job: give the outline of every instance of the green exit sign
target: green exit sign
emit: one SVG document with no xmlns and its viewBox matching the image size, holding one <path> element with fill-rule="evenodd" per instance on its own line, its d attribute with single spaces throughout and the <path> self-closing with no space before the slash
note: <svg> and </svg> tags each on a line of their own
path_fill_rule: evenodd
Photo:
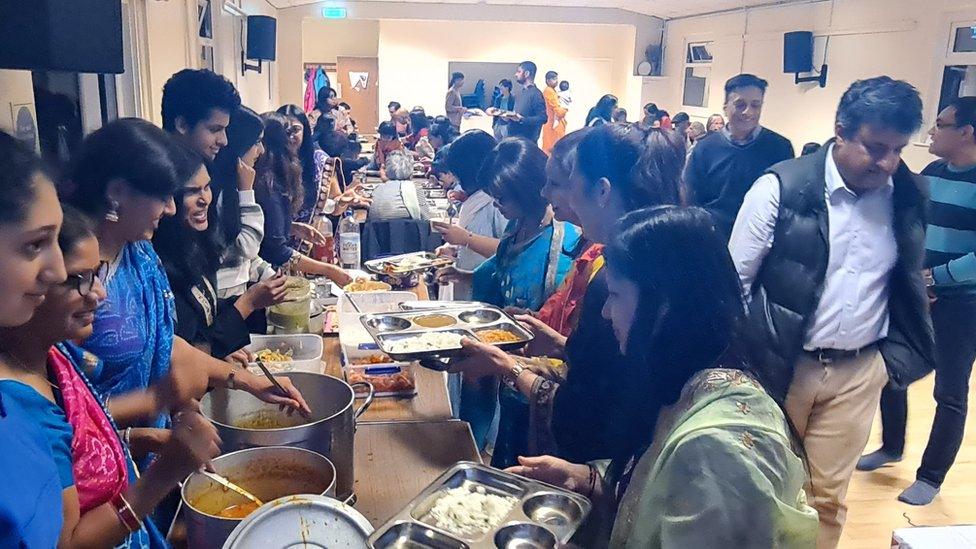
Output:
<svg viewBox="0 0 976 549">
<path fill-rule="evenodd" d="M 347 17 L 347 12 L 346 8 L 342 7 L 327 7 L 322 10 L 323 17 L 329 19 L 343 19 Z"/>
</svg>

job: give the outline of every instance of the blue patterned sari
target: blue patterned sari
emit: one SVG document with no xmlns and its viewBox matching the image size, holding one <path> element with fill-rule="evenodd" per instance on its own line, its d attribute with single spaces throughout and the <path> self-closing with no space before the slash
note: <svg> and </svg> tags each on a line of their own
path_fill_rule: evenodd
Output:
<svg viewBox="0 0 976 549">
<path fill-rule="evenodd" d="M 159 259 L 149 241 L 128 243 L 123 249 L 117 263 L 110 271 L 106 281 L 107 298 L 96 311 L 93 334 L 81 346 L 104 361 L 90 367 L 85 373 L 100 395 L 108 398 L 136 390 L 144 390 L 169 373 L 175 326 L 175 302 L 167 277 Z M 148 427 L 166 427 L 167 419 L 163 414 Z"/>
</svg>

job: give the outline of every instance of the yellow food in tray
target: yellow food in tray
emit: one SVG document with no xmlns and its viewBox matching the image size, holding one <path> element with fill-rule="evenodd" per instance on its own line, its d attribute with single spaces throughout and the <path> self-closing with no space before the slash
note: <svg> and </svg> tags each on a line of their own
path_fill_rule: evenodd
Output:
<svg viewBox="0 0 976 549">
<path fill-rule="evenodd" d="M 507 330 L 497 329 L 489 329 L 476 332 L 477 337 L 483 342 L 491 344 L 502 343 L 510 343 L 520 341 L 522 338 L 515 334 Z"/>
</svg>

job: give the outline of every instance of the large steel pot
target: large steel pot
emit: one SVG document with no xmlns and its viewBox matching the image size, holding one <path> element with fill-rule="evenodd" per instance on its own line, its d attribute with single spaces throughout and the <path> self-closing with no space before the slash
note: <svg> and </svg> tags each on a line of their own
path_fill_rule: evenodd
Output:
<svg viewBox="0 0 976 549">
<path fill-rule="evenodd" d="M 272 446 L 284 446 L 304 448 L 322 454 L 332 461 L 337 471 L 336 496 L 344 500 L 353 496 L 354 484 L 353 461 L 355 421 L 372 403 L 374 389 L 366 383 L 369 393 L 361 407 L 354 412 L 353 407 L 355 397 L 353 387 L 344 381 L 327 375 L 303 372 L 284 373 L 300 391 L 312 410 L 311 419 L 300 418 L 297 414 L 290 418 L 275 405 L 265 403 L 247 392 L 218 389 L 207 394 L 200 402 L 201 412 L 214 423 L 223 442 L 222 451 L 227 452 L 248 448 Z M 262 428 L 250 428 L 257 425 Z"/>
<path fill-rule="evenodd" d="M 277 447 L 247 449 L 222 455 L 211 461 L 214 471 L 240 486 L 265 503 L 286 496 L 304 494 L 335 496 L 336 474 L 333 464 L 321 454 L 300 448 Z M 199 473 L 192 473 L 184 483 L 181 490 L 182 504 L 185 509 L 188 547 L 193 549 L 220 547 L 231 533 L 243 519 L 216 516 L 223 510 L 233 505 L 242 503 L 242 498 Z"/>
</svg>

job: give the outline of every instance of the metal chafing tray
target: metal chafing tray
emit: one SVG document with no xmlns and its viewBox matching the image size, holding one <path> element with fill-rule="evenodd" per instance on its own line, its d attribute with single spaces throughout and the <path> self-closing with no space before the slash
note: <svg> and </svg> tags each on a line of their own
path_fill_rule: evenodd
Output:
<svg viewBox="0 0 976 549">
<path fill-rule="evenodd" d="M 380 275 L 387 275 L 398 276 L 412 273 L 425 271 L 432 268 L 440 268 L 453 264 L 455 260 L 453 258 L 441 257 L 429 252 L 416 252 L 376 259 L 364 262 L 364 266 L 367 270 Z M 407 259 L 415 259 L 415 264 L 408 267 L 400 266 L 400 263 Z"/>
<path fill-rule="evenodd" d="M 433 333 L 454 334 L 458 339 L 466 337 L 495 345 L 504 350 L 512 350 L 520 348 L 533 339 L 533 334 L 503 310 L 486 304 L 478 304 L 472 306 L 363 315 L 360 320 L 381 351 L 398 361 L 408 361 L 451 357 L 461 353 L 461 345 L 412 351 L 397 350 L 397 344 L 405 340 Z M 512 341 L 487 341 L 483 333 L 490 330 L 504 330 L 512 335 Z"/>
<path fill-rule="evenodd" d="M 586 497 L 553 486 L 514 475 L 472 462 L 459 462 L 447 470 L 396 515 L 376 530 L 369 538 L 370 548 L 379 549 L 407 547 L 421 549 L 463 549 L 528 547 L 544 549 L 554 549 L 571 538 L 590 511 L 591 503 Z M 428 515 L 443 491 L 454 488 L 464 488 L 471 491 L 483 489 L 488 493 L 515 498 L 517 501 L 510 511 L 484 533 L 456 533 L 438 527 Z"/>
</svg>

